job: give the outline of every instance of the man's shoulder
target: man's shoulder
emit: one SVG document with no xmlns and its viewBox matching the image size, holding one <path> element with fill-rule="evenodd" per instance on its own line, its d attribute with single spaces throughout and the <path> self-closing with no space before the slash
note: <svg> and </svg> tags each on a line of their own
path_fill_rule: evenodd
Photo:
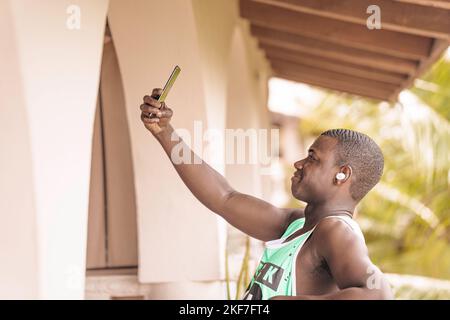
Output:
<svg viewBox="0 0 450 320">
<path fill-rule="evenodd" d="M 318 223 L 314 231 L 313 235 L 314 241 L 319 247 L 326 248 L 333 246 L 337 244 L 349 244 L 358 243 L 365 246 L 364 240 L 358 235 L 358 231 L 353 229 L 351 225 L 344 219 L 338 217 L 330 216 L 331 217 L 324 218 Z"/>
<path fill-rule="evenodd" d="M 330 216 L 323 218 L 318 222 L 316 227 L 315 230 L 316 233 L 321 233 L 326 234 L 338 232 L 340 233 L 345 232 L 351 232 L 352 230 L 348 223 L 344 221 L 345 220 L 341 218 L 336 216 Z"/>
</svg>

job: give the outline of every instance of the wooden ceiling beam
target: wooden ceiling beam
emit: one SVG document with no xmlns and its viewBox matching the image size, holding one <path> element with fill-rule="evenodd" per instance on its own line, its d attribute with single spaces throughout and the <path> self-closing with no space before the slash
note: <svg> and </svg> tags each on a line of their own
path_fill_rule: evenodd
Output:
<svg viewBox="0 0 450 320">
<path fill-rule="evenodd" d="M 401 2 L 406 3 L 415 4 L 423 6 L 433 7 L 438 8 L 450 10 L 450 0 L 394 0 L 397 2 Z"/>
<path fill-rule="evenodd" d="M 294 73 L 274 68 L 274 76 L 288 80 L 307 84 L 319 87 L 324 89 L 347 93 L 364 97 L 366 97 L 378 100 L 387 101 L 390 93 L 370 88 L 359 88 L 357 89 L 346 84 L 339 83 L 327 81 L 327 79 L 322 79 L 312 75 L 294 74 Z"/>
<path fill-rule="evenodd" d="M 345 84 L 356 89 L 362 89 L 369 88 L 385 92 L 393 93 L 398 87 L 398 85 L 390 84 L 374 80 L 371 80 L 340 73 L 336 72 L 303 65 L 301 65 L 277 59 L 270 60 L 270 63 L 274 70 L 280 70 L 292 74 L 298 75 L 313 76 L 317 78 L 323 79 L 332 83 L 336 83 Z"/>
<path fill-rule="evenodd" d="M 447 40 L 436 39 L 433 44 L 432 52 L 431 53 L 429 59 L 422 61 L 419 65 L 415 73 L 415 74 L 409 76 L 399 88 L 393 93 L 389 99 L 393 101 L 397 100 L 399 94 L 402 90 L 407 89 L 413 84 L 415 79 L 419 78 L 421 76 L 442 56 L 449 46 L 450 44 Z"/>
<path fill-rule="evenodd" d="M 290 10 L 353 23 L 366 26 L 368 16 L 367 9 L 370 5 L 376 5 L 380 7 L 382 29 L 395 31 L 427 37 L 446 39 L 450 39 L 450 10 L 433 7 L 425 7 L 417 4 L 405 3 L 389 0 L 282 0 L 254 0 L 257 2 L 264 3 Z"/>
<path fill-rule="evenodd" d="M 427 57 L 431 49 L 432 42 L 431 38 L 424 37 L 386 30 L 370 30 L 365 26 L 355 24 L 316 16 L 286 9 L 263 3 L 259 3 L 252 0 L 240 0 L 240 13 L 242 17 L 247 19 L 254 24 L 269 27 L 274 29 L 324 40 L 334 43 L 375 52 L 379 52 L 402 58 L 413 59 L 423 59 Z"/>
<path fill-rule="evenodd" d="M 253 36 L 257 37 L 262 48 L 268 45 L 300 52 L 307 53 L 322 57 L 331 58 L 342 61 L 369 67 L 376 69 L 403 74 L 414 74 L 418 63 L 415 61 L 393 57 L 379 53 L 369 52 L 364 50 L 346 47 L 341 45 L 335 45 L 328 42 L 279 31 L 252 25 L 250 29 Z"/>
<path fill-rule="evenodd" d="M 389 83 L 399 85 L 403 83 L 406 80 L 407 76 L 388 72 L 384 72 L 379 70 L 368 68 L 364 66 L 339 61 L 334 59 L 324 58 L 304 53 L 268 46 L 264 48 L 266 56 L 269 60 L 281 60 L 303 65 L 309 66 L 341 73 L 366 79 Z"/>
</svg>

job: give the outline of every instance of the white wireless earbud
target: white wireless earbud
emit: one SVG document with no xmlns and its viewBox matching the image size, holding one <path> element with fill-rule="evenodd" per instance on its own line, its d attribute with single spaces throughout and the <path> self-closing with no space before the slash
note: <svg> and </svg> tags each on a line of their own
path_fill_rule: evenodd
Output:
<svg viewBox="0 0 450 320">
<path fill-rule="evenodd" d="M 336 179 L 338 180 L 342 180 L 346 178 L 344 177 L 346 177 L 344 173 L 341 172 L 336 174 Z"/>
</svg>

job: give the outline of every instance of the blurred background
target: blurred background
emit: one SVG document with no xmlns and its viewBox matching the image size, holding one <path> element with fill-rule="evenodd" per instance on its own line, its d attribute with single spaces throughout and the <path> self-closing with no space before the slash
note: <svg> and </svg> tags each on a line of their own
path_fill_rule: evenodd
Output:
<svg viewBox="0 0 450 320">
<path fill-rule="evenodd" d="M 300 149 L 305 150 L 321 132 L 329 128 L 349 128 L 369 134 L 381 147 L 385 158 L 385 168 L 381 182 L 365 197 L 358 207 L 356 217 L 365 235 L 371 258 L 384 272 L 398 274 L 389 276 L 398 287 L 397 296 L 404 298 L 450 298 L 448 281 L 441 282 L 441 286 L 430 278 L 450 280 L 449 216 L 450 212 L 449 174 L 450 164 L 449 160 L 450 128 L 449 124 L 450 82 L 450 49 L 447 54 L 437 61 L 429 71 L 414 82 L 410 89 L 402 91 L 398 103 L 390 104 L 385 102 L 377 103 L 363 99 L 351 98 L 347 96 L 276 78 L 269 80 L 270 90 L 269 107 L 279 119 L 291 119 L 296 125 L 293 130 L 299 138 Z M 284 194 L 280 192 L 280 199 L 287 207 L 302 206 L 290 194 L 291 162 L 285 162 Z M 398 276 L 400 275 L 424 276 L 429 278 Z M 400 285 L 402 278 L 406 281 Z"/>
<path fill-rule="evenodd" d="M 237 189 L 283 207 L 304 207 L 288 193 L 294 162 L 304 157 L 309 144 L 325 129 L 344 127 L 367 133 L 381 146 L 385 157 L 385 170 L 382 180 L 357 208 L 356 219 L 364 231 L 372 260 L 385 272 L 398 299 L 450 299 L 450 125 L 450 6 L 447 0 L 353 0 L 343 1 L 321 0 L 131 0 L 0 0 L 0 177 L 0 299 L 240 299 L 258 263 L 264 244 L 241 233 L 201 205 L 184 186 L 163 151 L 139 120 L 141 99 L 155 87 L 162 87 L 176 64 L 183 69 L 166 102 L 174 110 L 173 125 L 195 135 L 194 120 L 206 129 L 221 132 L 227 129 L 278 130 L 280 141 L 265 141 L 273 159 L 272 163 L 227 163 L 227 142 L 219 135 L 192 141 L 194 148 Z M 245 152 L 251 154 L 258 145 L 245 144 Z"/>
</svg>

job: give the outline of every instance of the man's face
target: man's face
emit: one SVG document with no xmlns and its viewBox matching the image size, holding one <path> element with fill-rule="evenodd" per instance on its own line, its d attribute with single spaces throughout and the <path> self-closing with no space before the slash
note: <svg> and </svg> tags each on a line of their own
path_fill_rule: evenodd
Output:
<svg viewBox="0 0 450 320">
<path fill-rule="evenodd" d="M 334 152 L 337 143 L 336 139 L 325 136 L 320 136 L 311 146 L 308 152 L 308 156 L 304 159 L 297 161 L 294 165 L 296 170 L 291 180 L 291 189 L 293 196 L 297 199 L 310 203 L 319 203 L 325 200 L 334 192 L 333 188 L 333 181 L 336 174 L 340 170 L 336 164 Z"/>
</svg>

